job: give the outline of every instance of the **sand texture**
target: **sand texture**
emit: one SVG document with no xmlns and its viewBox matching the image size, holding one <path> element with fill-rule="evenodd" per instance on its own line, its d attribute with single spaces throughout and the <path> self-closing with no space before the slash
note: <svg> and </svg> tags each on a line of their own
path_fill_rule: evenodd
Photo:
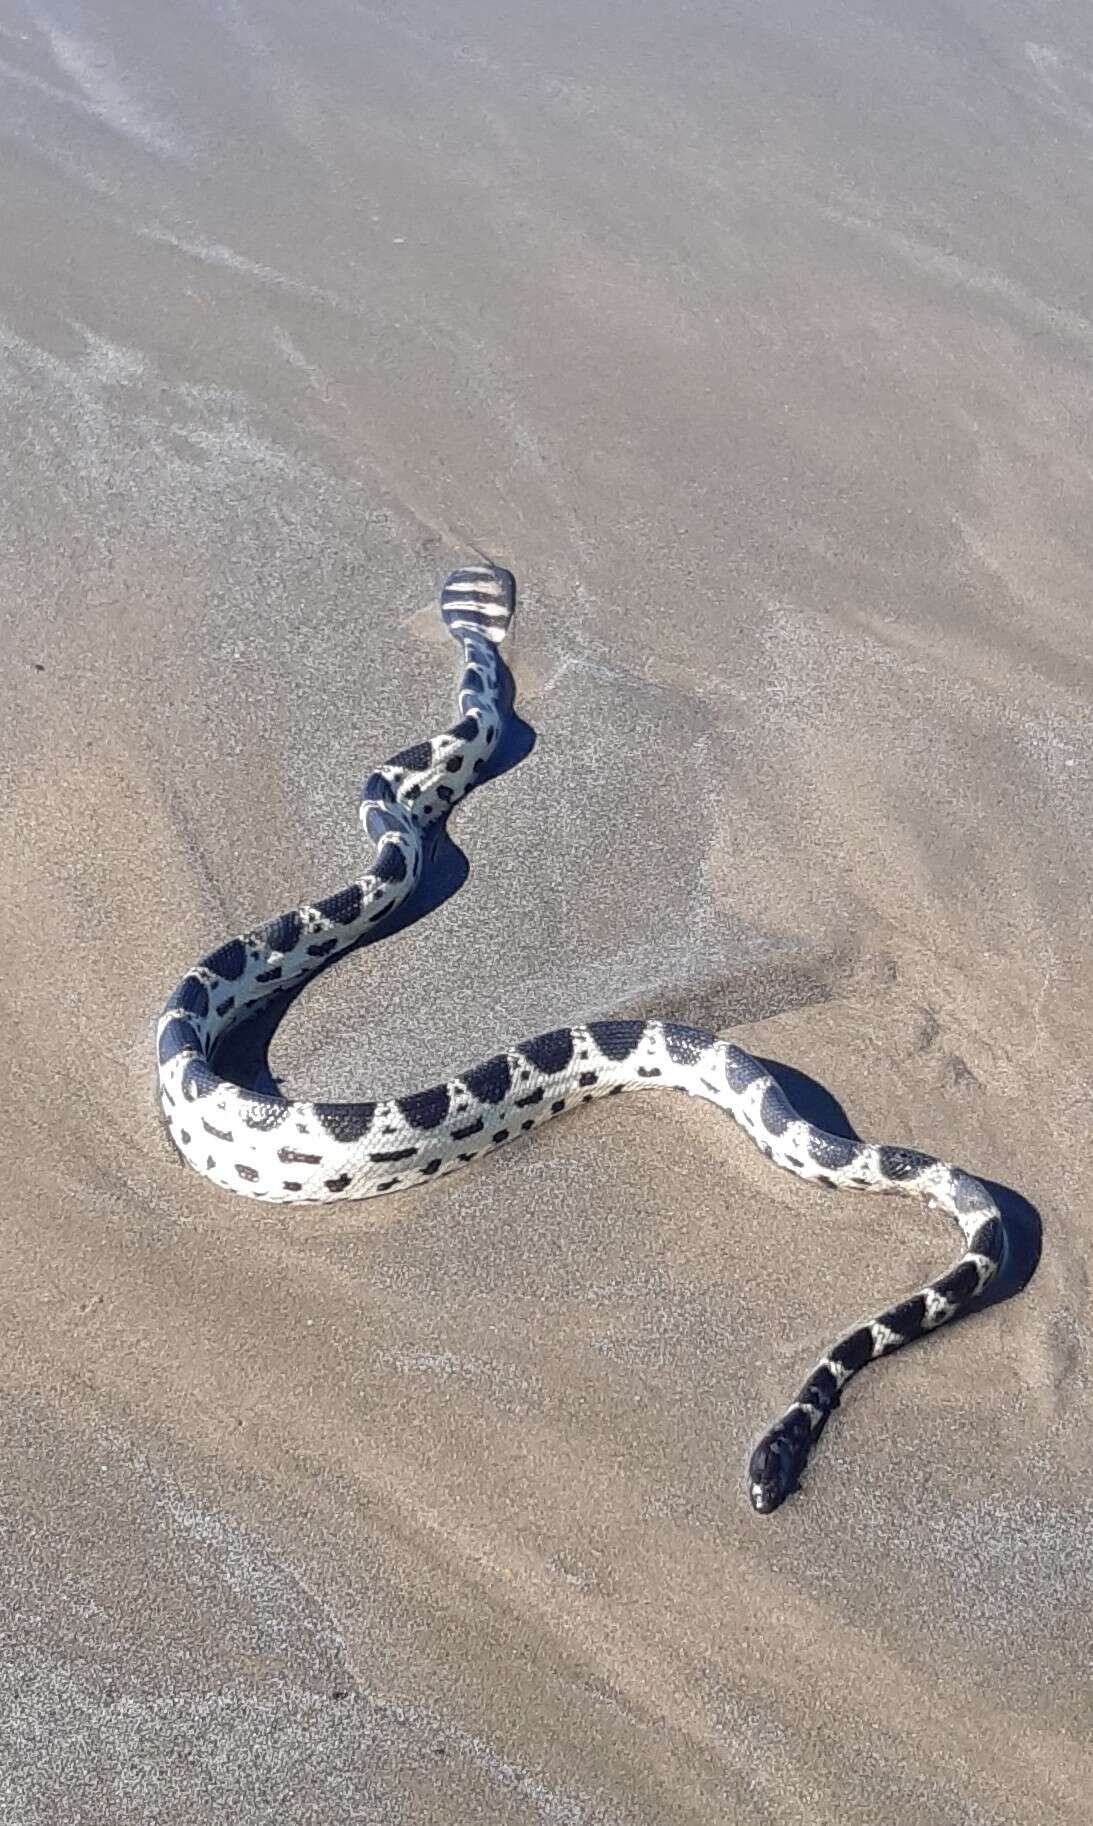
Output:
<svg viewBox="0 0 1093 1826">
<path fill-rule="evenodd" d="M 1093 1430 L 1090 1426 L 1093 795 L 1093 14 L 1081 3 L 568 0 L 0 0 L 0 1165 L 0 1821 L 5 1826 L 476 1826 L 836 1826 L 872 1818 L 934 1826 L 1086 1826 L 1093 1815 Z M 212 944 L 358 873 L 357 788 L 375 762 L 450 721 L 456 657 L 435 612 L 438 581 L 479 547 L 514 569 L 521 591 L 514 665 L 531 751 L 458 809 L 444 900 L 426 919 L 325 974 L 287 1013 L 269 1055 L 286 1087 L 335 1097 L 413 1089 L 529 1033 L 577 1018 L 650 1011 L 711 1025 L 791 1072 L 810 1115 L 955 1159 L 1001 1189 L 1014 1248 L 1003 1300 L 861 1378 L 827 1431 L 798 1499 L 759 1520 L 743 1485 L 748 1450 L 834 1334 L 953 1260 L 959 1240 L 917 1203 L 827 1196 L 775 1172 L 716 1110 L 667 1096 L 603 1103 L 422 1192 L 354 1207 L 269 1209 L 223 1196 L 174 1162 L 153 1107 L 152 1026 L 171 983 Z"/>
</svg>

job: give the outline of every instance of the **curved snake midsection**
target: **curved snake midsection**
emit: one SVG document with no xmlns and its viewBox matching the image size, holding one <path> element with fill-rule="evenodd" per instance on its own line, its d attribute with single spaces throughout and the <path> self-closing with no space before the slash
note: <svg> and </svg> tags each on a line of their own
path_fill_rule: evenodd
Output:
<svg viewBox="0 0 1093 1826">
<path fill-rule="evenodd" d="M 708 1100 L 729 1114 L 773 1163 L 803 1179 L 833 1187 L 916 1194 L 952 1217 L 964 1236 L 964 1253 L 945 1274 L 836 1340 L 751 1456 L 748 1488 L 758 1511 L 775 1509 L 795 1485 L 810 1448 L 851 1376 L 866 1363 L 959 1316 L 986 1286 L 1001 1262 L 1005 1239 L 998 1209 L 982 1181 L 918 1150 L 875 1145 L 827 1133 L 800 1117 L 763 1063 L 723 1039 L 671 1021 L 608 1020 L 564 1027 L 522 1042 L 448 1080 L 396 1097 L 354 1103 L 291 1100 L 250 1090 L 217 1072 L 217 1045 L 232 1028 L 354 946 L 383 932 L 424 876 L 430 832 L 488 771 L 510 703 L 510 679 L 497 650 L 512 623 L 515 589 L 510 574 L 478 565 L 451 574 L 441 593 L 441 615 L 463 655 L 456 722 L 451 729 L 394 755 L 371 775 L 362 793 L 361 819 L 377 854 L 369 871 L 343 889 L 220 944 L 189 970 L 168 1000 L 157 1027 L 157 1066 L 162 1110 L 172 1140 L 185 1162 L 218 1187 L 268 1202 L 325 1202 L 385 1195 L 454 1171 L 584 1102 L 634 1089 L 671 1088 Z"/>
</svg>

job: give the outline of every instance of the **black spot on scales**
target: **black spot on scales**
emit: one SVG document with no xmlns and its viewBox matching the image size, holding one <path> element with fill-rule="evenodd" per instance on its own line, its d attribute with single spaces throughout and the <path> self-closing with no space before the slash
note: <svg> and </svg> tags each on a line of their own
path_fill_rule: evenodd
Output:
<svg viewBox="0 0 1093 1826">
<path fill-rule="evenodd" d="M 385 843 L 381 849 L 372 870 L 373 877 L 382 882 L 400 882 L 405 878 L 407 871 L 406 860 L 399 847 L 394 843 Z"/>
<path fill-rule="evenodd" d="M 369 1157 L 370 1161 L 377 1164 L 387 1162 L 398 1161 L 413 1158 L 418 1152 L 418 1148 L 412 1147 L 407 1149 L 372 1152 Z"/>
<path fill-rule="evenodd" d="M 343 1174 L 324 1181 L 327 1191 L 336 1194 L 345 1190 L 351 1184 L 351 1175 Z"/>
<path fill-rule="evenodd" d="M 643 1034 L 645 1023 L 639 1020 L 625 1020 L 589 1023 L 588 1031 L 601 1054 L 614 1062 L 625 1060 L 636 1048 Z"/>
<path fill-rule="evenodd" d="M 964 1259 L 952 1270 L 933 1283 L 934 1291 L 939 1295 L 960 1304 L 972 1298 L 978 1289 L 979 1281 L 978 1271 L 975 1263 Z"/>
<path fill-rule="evenodd" d="M 164 1027 L 160 1036 L 158 1046 L 158 1055 L 160 1064 L 165 1065 L 172 1059 L 185 1052 L 200 1053 L 200 1042 L 196 1031 L 189 1021 L 173 1017 Z"/>
<path fill-rule="evenodd" d="M 490 1105 L 496 1105 L 507 1095 L 511 1082 L 511 1074 L 508 1060 L 505 1055 L 498 1055 L 493 1058 L 471 1069 L 462 1075 L 462 1081 L 470 1092 L 481 1102 Z"/>
<path fill-rule="evenodd" d="M 248 1165 L 240 1163 L 236 1163 L 235 1168 L 236 1174 L 242 1179 L 249 1182 L 253 1182 L 258 1180 L 259 1174 L 258 1170 Z"/>
<path fill-rule="evenodd" d="M 315 903 L 317 912 L 325 918 L 336 924 L 347 925 L 356 921 L 360 914 L 363 896 L 360 883 L 355 882 L 337 893 Z"/>
<path fill-rule="evenodd" d="M 341 941 L 335 936 L 308 946 L 307 951 L 309 956 L 320 958 L 327 956 L 335 950 Z"/>
<path fill-rule="evenodd" d="M 926 1316 L 926 1302 L 923 1295 L 917 1294 L 902 1302 L 884 1315 L 883 1323 L 906 1339 L 916 1337 L 922 1331 Z"/>
<path fill-rule="evenodd" d="M 803 1403 L 819 1408 L 825 1414 L 839 1404 L 839 1392 L 835 1377 L 825 1365 L 820 1365 L 798 1398 Z"/>
<path fill-rule="evenodd" d="M 363 1138 L 372 1127 L 376 1108 L 376 1103 L 319 1103 L 314 1106 L 316 1116 L 328 1134 L 340 1143 L 351 1144 Z"/>
<path fill-rule="evenodd" d="M 485 1125 L 481 1118 L 463 1127 L 451 1131 L 452 1140 L 462 1140 L 481 1132 Z"/>
<path fill-rule="evenodd" d="M 375 771 L 368 777 L 361 791 L 361 805 L 372 803 L 394 803 L 396 798 L 395 788 L 382 772 Z"/>
<path fill-rule="evenodd" d="M 254 938 L 260 943 L 266 946 L 269 952 L 286 953 L 294 949 L 299 940 L 301 929 L 301 920 L 298 911 L 294 910 L 283 914 L 255 931 Z"/>
<path fill-rule="evenodd" d="M 979 1223 L 968 1240 L 968 1247 L 996 1262 L 1001 1260 L 1005 1247 L 1005 1234 L 999 1215 L 993 1214 Z"/>
<path fill-rule="evenodd" d="M 793 1118 L 783 1094 L 775 1084 L 771 1083 L 764 1092 L 759 1108 L 759 1119 L 768 1134 L 778 1138 L 785 1132 Z"/>
<path fill-rule="evenodd" d="M 765 1069 L 754 1059 L 739 1048 L 727 1047 L 724 1056 L 724 1065 L 726 1081 L 730 1090 L 735 1094 L 739 1095 L 746 1091 L 749 1085 L 766 1076 Z"/>
<path fill-rule="evenodd" d="M 859 1152 L 860 1144 L 849 1139 L 829 1134 L 817 1129 L 810 1129 L 808 1136 L 808 1150 L 815 1164 L 831 1171 L 843 1170 L 853 1163 Z"/>
<path fill-rule="evenodd" d="M 303 1164 L 314 1165 L 321 1164 L 321 1156 L 303 1152 L 292 1148 L 284 1147 L 278 1150 L 278 1160 L 284 1164 Z"/>
<path fill-rule="evenodd" d="M 860 1327 L 841 1341 L 829 1353 L 830 1359 L 853 1374 L 872 1360 L 874 1348 L 874 1342 L 872 1334 L 868 1327 Z"/>
<path fill-rule="evenodd" d="M 387 763 L 389 767 L 403 769 L 410 772 L 419 772 L 428 767 L 432 759 L 432 744 L 426 741 L 411 746 L 392 756 Z"/>
<path fill-rule="evenodd" d="M 558 1074 L 569 1064 L 573 1055 L 573 1037 L 570 1029 L 561 1028 L 525 1041 L 520 1044 L 518 1051 L 532 1066 L 545 1074 Z"/>
<path fill-rule="evenodd" d="M 247 955 L 243 942 L 236 937 L 202 959 L 202 966 L 224 980 L 235 981 L 242 975 L 246 965 Z"/>
<path fill-rule="evenodd" d="M 397 1106 L 404 1117 L 412 1126 L 420 1130 L 430 1130 L 439 1126 L 448 1115 L 450 1104 L 449 1092 L 446 1086 L 441 1085 L 397 1100 Z"/>
<path fill-rule="evenodd" d="M 884 1177 L 897 1182 L 918 1177 L 925 1169 L 934 1164 L 932 1157 L 913 1149 L 888 1146 L 878 1148 L 878 1166 Z"/>
<path fill-rule="evenodd" d="M 665 1046 L 671 1060 L 676 1064 L 687 1065 L 695 1065 L 706 1049 L 708 1044 L 706 1036 L 691 1028 L 677 1023 L 666 1023 L 663 1030 Z"/>
<path fill-rule="evenodd" d="M 208 1014 L 209 999 L 205 984 L 198 978 L 189 974 L 180 983 L 168 1005 L 181 1011 L 199 1017 L 204 1017 Z"/>
</svg>

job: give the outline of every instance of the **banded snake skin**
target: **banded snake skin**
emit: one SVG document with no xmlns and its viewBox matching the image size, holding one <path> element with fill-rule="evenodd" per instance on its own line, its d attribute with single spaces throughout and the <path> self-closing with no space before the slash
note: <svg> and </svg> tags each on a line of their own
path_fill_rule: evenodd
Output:
<svg viewBox="0 0 1093 1826">
<path fill-rule="evenodd" d="M 747 1482 L 755 1511 L 772 1513 L 797 1486 L 811 1448 L 850 1379 L 866 1365 L 958 1317 L 992 1280 L 1003 1260 L 1005 1237 L 999 1210 L 984 1184 L 962 1169 L 910 1148 L 870 1144 L 826 1132 L 801 1118 L 764 1064 L 723 1038 L 666 1020 L 610 1019 L 559 1028 L 522 1042 L 444 1083 L 408 1095 L 362 1103 L 292 1101 L 244 1088 L 217 1073 L 215 1049 L 226 1033 L 272 997 L 301 984 L 334 957 L 382 931 L 422 878 L 429 833 L 479 780 L 489 764 L 511 705 L 511 679 L 498 651 L 515 615 L 515 579 L 499 567 L 477 564 L 451 573 L 440 594 L 442 620 L 463 654 L 455 726 L 393 756 L 371 774 L 363 789 L 360 818 L 377 855 L 370 870 L 341 891 L 291 911 L 215 948 L 189 970 L 168 999 L 157 1026 L 158 1091 L 170 1139 L 186 1163 L 221 1188 L 269 1202 L 324 1202 L 381 1196 L 453 1172 L 577 1105 L 628 1090 L 669 1087 L 712 1102 L 731 1116 L 771 1162 L 800 1178 L 830 1187 L 917 1195 L 955 1221 L 966 1248 L 946 1273 L 837 1338 L 751 1454 Z"/>
</svg>

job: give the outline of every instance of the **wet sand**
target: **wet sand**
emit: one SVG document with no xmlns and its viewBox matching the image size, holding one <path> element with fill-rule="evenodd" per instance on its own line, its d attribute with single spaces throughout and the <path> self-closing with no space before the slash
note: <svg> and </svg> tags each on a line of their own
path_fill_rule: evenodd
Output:
<svg viewBox="0 0 1093 1826">
<path fill-rule="evenodd" d="M 833 1826 L 872 1816 L 954 1826 L 1086 1822 L 1093 1790 L 1090 1190 L 1093 586 L 1090 247 L 1093 28 L 1078 4 L 948 8 L 498 5 L 0 0 L 0 487 L 3 1222 L 0 1250 L 0 1821 L 548 1826 Z M 172 1161 L 152 1103 L 152 1025 L 167 988 L 211 944 L 357 872 L 356 790 L 374 762 L 450 720 L 454 656 L 435 615 L 438 580 L 481 547 L 515 570 L 522 593 L 514 669 L 533 750 L 458 810 L 450 896 L 425 921 L 331 970 L 291 1008 L 270 1050 L 284 1084 L 333 1096 L 408 1089 L 559 1021 L 636 1009 L 704 1021 L 799 1074 L 811 1113 L 957 1160 L 1003 1189 L 1015 1249 L 1008 1298 L 860 1378 L 825 1434 L 800 1496 L 769 1520 L 751 1513 L 742 1476 L 751 1444 L 835 1332 L 951 1260 L 955 1239 L 916 1204 L 826 1197 L 776 1173 L 716 1111 L 668 1097 L 599 1105 L 426 1192 L 354 1207 L 273 1211 L 224 1197 Z"/>
</svg>

